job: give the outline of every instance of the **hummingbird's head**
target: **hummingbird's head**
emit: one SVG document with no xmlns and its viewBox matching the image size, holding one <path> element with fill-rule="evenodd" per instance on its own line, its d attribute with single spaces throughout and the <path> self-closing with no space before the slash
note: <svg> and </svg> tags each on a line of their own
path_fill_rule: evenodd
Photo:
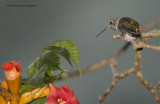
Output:
<svg viewBox="0 0 160 104">
<path fill-rule="evenodd" d="M 116 17 L 114 18 L 112 18 L 109 23 L 107 27 L 100 32 L 96 37 L 97 37 L 101 34 L 106 30 L 109 29 L 118 30 L 118 28 L 119 20 L 122 18 Z"/>
<path fill-rule="evenodd" d="M 107 29 L 111 29 L 110 28 L 114 30 L 118 30 L 118 25 L 120 18 L 118 17 L 114 18 L 113 17 L 110 21 L 108 27 L 107 25 Z"/>
</svg>

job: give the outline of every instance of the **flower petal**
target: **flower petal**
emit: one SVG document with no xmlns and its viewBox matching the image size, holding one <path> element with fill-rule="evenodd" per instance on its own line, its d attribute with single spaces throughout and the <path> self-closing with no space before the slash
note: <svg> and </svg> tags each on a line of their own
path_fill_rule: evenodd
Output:
<svg viewBox="0 0 160 104">
<path fill-rule="evenodd" d="M 52 95 L 59 99 L 62 95 L 62 93 L 61 89 L 55 87 L 53 84 L 49 84 L 50 90 L 50 94 L 48 95 Z"/>
<path fill-rule="evenodd" d="M 73 99 L 70 99 L 69 103 L 66 104 L 79 104 L 78 100 L 75 96 L 73 97 L 71 98 Z"/>
<path fill-rule="evenodd" d="M 50 92 L 48 96 L 47 97 L 47 102 L 44 104 L 60 104 L 58 102 L 58 98 L 57 97 L 59 96 L 59 92 L 61 92 L 61 90 L 60 89 L 55 87 L 53 84 L 49 84 L 50 90 Z"/>
<path fill-rule="evenodd" d="M 74 95 L 74 93 L 72 87 L 69 91 L 69 97 L 75 96 Z"/>
<path fill-rule="evenodd" d="M 63 102 L 67 102 L 64 104 L 79 104 L 78 100 L 74 95 L 72 87 L 70 90 L 68 85 L 63 85 L 59 87 L 61 88 L 56 88 L 53 84 L 49 84 L 50 89 L 50 93 L 47 97 L 47 102 L 44 104 L 58 104 Z M 58 102 L 59 98 L 61 101 L 62 102 Z"/>
<path fill-rule="evenodd" d="M 17 71 L 18 72 L 22 73 L 21 70 L 21 65 L 20 67 L 21 62 L 19 61 L 18 61 L 15 67 Z"/>
<path fill-rule="evenodd" d="M 3 63 L 1 67 L 6 71 L 10 70 L 11 69 L 17 65 L 18 64 L 14 61 L 9 61 L 11 62 L 8 62 L 4 64 Z"/>
<path fill-rule="evenodd" d="M 66 101 L 66 102 L 70 102 L 74 96 L 73 90 L 72 87 L 69 91 L 69 95 Z"/>
<path fill-rule="evenodd" d="M 68 99 L 69 95 L 69 86 L 67 85 L 63 85 L 61 86 L 60 87 L 60 88 L 62 92 L 63 96 L 62 94 L 61 99 L 65 100 L 66 101 Z"/>
<path fill-rule="evenodd" d="M 47 102 L 44 104 L 59 104 L 58 100 L 57 99 L 53 97 L 54 98 L 48 98 L 48 95 L 47 97 Z"/>
<path fill-rule="evenodd" d="M 15 61 L 11 61 L 9 62 L 8 62 L 2 65 L 2 67 L 5 71 L 12 70 L 10 69 L 15 68 L 17 71 L 18 72 L 21 74 L 21 71 L 20 62 L 19 60 L 17 64 Z"/>
</svg>

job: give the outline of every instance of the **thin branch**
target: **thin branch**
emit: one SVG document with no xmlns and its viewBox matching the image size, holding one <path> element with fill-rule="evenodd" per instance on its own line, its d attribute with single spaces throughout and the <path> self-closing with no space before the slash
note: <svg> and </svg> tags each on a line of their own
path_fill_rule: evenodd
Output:
<svg viewBox="0 0 160 104">
<path fill-rule="evenodd" d="M 160 80 L 154 88 L 157 90 L 160 88 Z"/>
<path fill-rule="evenodd" d="M 134 43 L 134 46 L 136 49 L 141 48 L 145 48 L 154 50 L 159 51 L 160 51 L 160 46 L 158 46 L 146 44 L 142 42 L 131 42 Z"/>
<path fill-rule="evenodd" d="M 135 74 L 144 87 L 148 89 L 152 94 L 158 103 L 159 104 L 160 104 L 160 100 L 156 91 L 157 91 L 157 90 L 160 86 L 160 82 L 157 82 L 159 83 L 155 86 L 152 86 L 151 84 L 147 82 L 148 81 L 144 79 L 142 74 L 140 70 L 141 68 L 141 62 L 140 64 L 141 60 L 141 55 L 142 51 L 136 51 L 135 59 L 135 63 L 134 67 L 120 74 L 117 70 L 116 67 L 117 67 L 117 63 L 115 66 L 115 63 L 114 63 L 110 65 L 113 75 L 113 80 L 110 86 L 104 93 L 104 94 L 99 97 L 99 102 L 103 102 L 108 95 L 113 89 L 118 81 L 123 78 L 124 78 L 129 75 L 135 73 Z"/>
<path fill-rule="evenodd" d="M 142 33 L 142 36 L 141 34 L 142 38 L 149 38 L 156 37 L 160 37 L 160 30 L 154 30 L 146 33 Z"/>
<path fill-rule="evenodd" d="M 135 70 L 136 69 L 132 68 L 130 69 L 129 69 L 126 71 L 120 74 L 120 77 L 121 79 L 126 77 L 127 76 L 132 74 Z"/>
<path fill-rule="evenodd" d="M 105 91 L 103 95 L 99 96 L 99 102 L 103 102 L 106 98 L 107 96 L 112 90 L 118 81 L 120 79 L 116 78 L 112 81 L 112 82 L 109 88 Z"/>
<path fill-rule="evenodd" d="M 157 104 L 160 104 L 160 100 L 156 91 L 158 90 L 155 88 L 155 87 L 148 83 L 148 81 L 144 79 L 141 71 L 136 71 L 136 73 L 135 73 L 137 77 L 144 87 L 148 89 L 150 92 L 151 94 L 152 92 L 152 94 L 157 102 L 159 103 Z"/>
<path fill-rule="evenodd" d="M 113 38 L 116 39 L 120 39 L 124 41 L 131 42 L 135 48 L 135 49 L 142 48 L 152 49 L 153 50 L 160 51 L 160 46 L 158 46 L 146 44 L 144 42 L 131 40 L 125 40 L 122 36 L 118 35 L 114 35 Z M 143 33 L 143 37 L 144 37 L 147 38 L 145 37 L 149 38 L 157 36 L 160 36 L 160 30 L 154 30 L 156 31 L 151 31 L 145 34 L 146 33 Z"/>
<path fill-rule="evenodd" d="M 160 82 L 155 86 L 153 86 L 144 79 L 142 74 L 140 70 L 141 68 L 141 54 L 142 50 L 138 51 L 136 51 L 135 59 L 135 63 L 134 68 L 133 68 L 129 70 L 128 70 L 120 75 L 116 69 L 114 65 L 111 65 L 111 67 L 113 75 L 113 80 L 110 86 L 105 92 L 104 94 L 99 97 L 99 101 L 102 102 L 104 101 L 107 96 L 112 90 L 118 81 L 123 78 L 131 74 L 133 74 L 133 71 L 137 77 L 144 87 L 148 89 L 152 94 L 158 103 L 159 104 L 160 104 L 160 100 L 156 91 L 157 91 L 157 88 L 158 90 L 160 86 Z M 126 41 L 132 43 L 135 49 L 137 50 L 139 48 L 146 48 L 155 50 L 160 51 L 160 46 L 156 46 L 145 44 L 145 42 L 147 42 L 150 38 L 155 37 L 159 37 L 160 35 L 160 30 L 153 30 L 155 31 L 151 31 L 147 33 L 143 33 L 142 38 L 142 40 L 140 41 L 129 40 L 125 40 L 122 36 L 118 35 L 114 35 L 113 38 L 116 39 L 120 39 L 124 41 Z"/>
<path fill-rule="evenodd" d="M 142 50 L 138 50 L 140 51 L 136 51 L 135 59 L 135 63 L 134 68 L 132 68 L 121 74 L 118 74 L 120 73 L 116 70 L 116 66 L 118 65 L 112 64 L 111 63 L 111 67 L 110 65 L 113 75 L 113 80 L 110 86 L 104 93 L 104 94 L 99 97 L 99 101 L 102 102 L 104 101 L 107 96 L 112 90 L 115 86 L 118 81 L 123 78 L 131 74 L 133 74 L 133 71 L 137 77 L 144 87 L 148 89 L 152 94 L 158 103 L 159 104 L 160 104 L 160 100 L 156 92 L 160 87 L 160 82 L 155 86 L 153 86 L 147 82 L 148 81 L 144 79 L 140 69 L 141 69 L 141 54 Z M 136 48 L 136 50 L 139 48 L 144 48 L 153 49 L 159 51 L 160 51 L 160 47 L 159 46 L 155 46 L 146 44 L 144 43 L 150 39 L 150 38 L 155 37 L 159 37 L 160 35 L 160 30 L 154 30 L 156 31 L 152 31 L 144 34 L 143 32 L 142 36 L 142 40 L 140 41 L 129 40 L 125 40 L 124 38 L 119 35 L 116 35 L 112 37 L 115 39 L 119 39 L 129 42 L 133 44 L 134 48 Z M 158 26 L 156 25 L 160 24 L 160 19 L 158 19 L 158 20 L 154 22 L 142 29 L 141 30 L 141 31 L 145 31 L 145 30 L 150 28 L 153 27 Z"/>
<path fill-rule="evenodd" d="M 141 29 L 141 32 L 143 32 L 156 27 L 160 24 L 160 18 L 158 18 L 158 19 L 152 22 Z"/>
<path fill-rule="evenodd" d="M 146 33 L 142 33 L 141 35 L 142 39 L 148 38 L 159 37 L 160 37 L 160 30 L 154 30 L 150 31 Z M 113 38 L 116 39 L 120 39 L 124 40 L 122 36 L 118 35 L 113 35 Z"/>
<path fill-rule="evenodd" d="M 101 61 L 102 62 L 99 62 L 90 66 L 86 67 L 82 69 L 82 75 L 86 74 L 99 70 L 104 67 L 105 67 L 111 63 L 124 53 L 129 47 L 130 45 L 130 43 L 126 43 L 125 45 L 114 54 L 109 58 L 106 59 Z M 67 79 L 67 78 L 79 76 L 79 71 L 76 71 L 72 74 L 63 74 L 59 79 L 59 80 L 63 79 Z"/>
<path fill-rule="evenodd" d="M 126 43 L 125 45 L 109 58 L 105 59 L 100 62 L 97 62 L 97 63 L 90 66 L 89 66 L 82 68 L 82 75 L 94 72 L 95 71 L 100 70 L 102 68 L 107 66 L 108 65 L 120 56 L 130 47 L 131 43 Z M 155 27 L 160 24 L 160 18 L 158 19 L 157 20 L 152 22 L 144 27 L 141 28 L 141 32 L 148 30 Z M 66 79 L 68 78 L 75 77 L 79 76 L 79 71 L 75 71 L 75 72 L 69 75 L 70 74 L 63 74 L 58 80 Z M 149 36 L 143 36 L 143 35 L 142 33 L 142 37 L 151 37 Z"/>
<path fill-rule="evenodd" d="M 141 53 L 142 49 L 141 51 L 136 51 L 135 60 L 135 67 L 134 65 L 135 69 L 135 74 L 144 87 L 146 88 L 151 92 L 155 99 L 158 103 L 159 104 L 160 104 L 160 100 L 156 91 L 158 91 L 156 90 L 160 87 L 160 83 L 158 83 L 158 85 L 154 87 L 155 86 L 153 86 L 144 79 L 143 76 L 142 72 L 140 71 L 141 67 L 141 62 L 140 64 L 141 60 Z M 136 49 L 141 48 L 146 48 L 155 50 L 160 51 L 160 46 L 156 46 L 145 44 L 145 43 L 148 39 L 140 41 L 128 40 L 124 40 L 123 37 L 119 36 L 121 35 L 117 35 L 112 37 L 116 39 L 121 39 L 128 42 L 131 42 Z M 153 32 L 149 32 L 147 35 L 143 34 L 143 36 L 149 36 L 149 38 L 154 37 L 155 35 L 154 36 Z M 159 29 L 158 31 L 154 31 L 154 33 L 156 33 L 156 37 L 158 33 L 159 36 L 160 31 L 159 33 Z"/>
<path fill-rule="evenodd" d="M 106 98 L 107 96 L 112 90 L 115 86 L 118 81 L 123 78 L 127 77 L 127 76 L 132 74 L 132 72 L 133 74 L 135 70 L 133 69 L 135 68 L 132 68 L 122 73 L 119 73 L 116 68 L 117 67 L 117 63 L 112 63 L 110 66 L 111 70 L 113 74 L 113 79 L 111 84 L 109 88 L 105 91 L 103 95 L 99 96 L 99 102 L 103 102 Z"/>
<path fill-rule="evenodd" d="M 148 89 L 152 94 L 158 103 L 159 104 L 160 104 L 160 100 L 157 93 L 156 94 L 156 90 L 155 87 L 148 83 L 147 80 L 145 80 L 141 71 L 140 72 L 141 66 L 141 62 L 140 64 L 141 56 L 141 51 L 136 51 L 135 60 L 135 74 L 144 87 Z"/>
</svg>

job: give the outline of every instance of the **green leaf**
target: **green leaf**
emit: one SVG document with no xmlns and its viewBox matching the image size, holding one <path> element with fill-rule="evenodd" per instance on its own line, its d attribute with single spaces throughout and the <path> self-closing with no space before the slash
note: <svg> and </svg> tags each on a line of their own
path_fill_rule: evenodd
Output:
<svg viewBox="0 0 160 104">
<path fill-rule="evenodd" d="M 44 85 L 52 82 L 60 77 L 62 73 L 66 73 L 65 72 L 60 66 L 60 59 L 59 55 L 60 55 L 66 59 L 73 68 L 71 61 L 71 60 L 75 63 L 79 70 L 81 76 L 81 71 L 79 63 L 79 56 L 77 47 L 75 46 L 73 42 L 66 40 L 61 40 L 63 41 L 58 41 L 50 45 L 46 48 L 43 50 L 42 54 L 35 59 L 29 67 L 28 70 L 28 78 L 22 79 L 21 80 L 22 87 L 21 92 L 23 92 L 27 90 L 27 85 L 30 87 L 29 85 L 31 85 L 35 87 L 43 86 Z M 59 71 L 59 74 L 53 75 L 54 70 L 55 71 Z M 28 90 L 30 90 L 29 88 Z"/>
<path fill-rule="evenodd" d="M 38 72 L 39 73 L 37 73 L 33 76 L 29 78 L 22 79 L 21 81 L 22 85 L 31 85 L 36 87 L 45 85 L 49 83 L 51 83 L 59 78 L 64 71 L 62 69 L 62 72 L 61 70 L 59 74 L 52 76 L 47 75 L 48 67 L 46 64 L 42 67 L 41 68 Z"/>
<path fill-rule="evenodd" d="M 33 75 L 35 74 L 38 72 L 37 59 L 38 61 L 40 57 L 38 55 L 34 61 L 33 61 L 29 67 L 27 72 L 29 77 L 35 76 Z"/>
<path fill-rule="evenodd" d="M 78 50 L 74 43 L 68 40 L 60 40 L 62 41 L 58 41 L 56 42 L 51 44 L 50 46 L 55 46 L 65 48 L 69 51 L 70 55 L 71 58 L 74 63 L 75 63 L 79 70 L 80 74 L 81 77 L 81 71 L 79 63 L 79 55 Z"/>
<path fill-rule="evenodd" d="M 64 73 L 64 70 L 59 73 L 59 74 L 51 76 L 52 77 L 46 77 L 44 81 L 46 84 L 51 83 L 56 80 L 60 78 L 59 77 L 63 74 L 61 73 Z"/>
<path fill-rule="evenodd" d="M 37 57 L 34 61 L 35 62 L 31 62 L 33 63 L 29 66 L 28 72 L 28 76 L 31 77 L 35 75 L 39 70 L 40 68 L 46 64 L 47 64 L 48 68 L 47 72 L 48 74 L 48 75 L 52 76 L 53 71 L 56 70 L 62 70 L 60 66 L 60 57 L 56 54 L 58 53 L 52 52 L 51 51 L 44 49 L 46 50 L 45 53 L 44 53 L 40 56 Z"/>
<path fill-rule="evenodd" d="M 60 66 L 60 57 L 56 54 L 52 52 L 48 52 L 46 53 L 42 56 L 40 57 L 37 63 L 38 66 L 41 67 L 45 65 L 46 63 L 48 67 L 50 69 L 55 69 L 53 70 L 59 69 L 57 70 L 61 69 Z"/>
<path fill-rule="evenodd" d="M 70 58 L 70 54 L 68 50 L 64 48 L 55 46 L 49 46 L 46 48 L 52 52 L 56 53 L 60 55 L 66 59 L 72 67 L 73 68 Z"/>
<path fill-rule="evenodd" d="M 53 52 L 48 52 L 46 53 L 42 56 L 40 58 L 37 63 L 37 64 L 40 68 L 46 64 L 47 65 L 49 70 L 47 70 L 47 74 L 50 76 L 52 76 L 53 72 L 53 71 L 62 70 L 60 66 L 60 57 L 56 54 Z"/>
<path fill-rule="evenodd" d="M 45 65 L 37 72 L 39 73 L 36 73 L 33 77 L 25 79 L 22 79 L 21 83 L 25 85 L 25 84 L 29 84 L 35 86 L 40 86 L 45 84 L 44 80 L 46 76 L 45 76 L 47 69 L 48 71 L 48 67 L 49 66 Z"/>
<path fill-rule="evenodd" d="M 30 91 L 35 88 L 37 87 L 31 85 L 27 84 L 28 85 L 22 85 L 19 91 L 19 95 L 20 94 Z"/>
<path fill-rule="evenodd" d="M 44 104 L 46 102 L 47 98 L 48 97 L 42 97 L 44 98 L 37 99 L 33 101 L 30 103 L 28 104 Z"/>
</svg>

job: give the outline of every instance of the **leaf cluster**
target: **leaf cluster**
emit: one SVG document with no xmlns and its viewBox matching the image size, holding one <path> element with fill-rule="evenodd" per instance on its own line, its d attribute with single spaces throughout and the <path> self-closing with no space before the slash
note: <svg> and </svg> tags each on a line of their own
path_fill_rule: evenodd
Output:
<svg viewBox="0 0 160 104">
<path fill-rule="evenodd" d="M 27 74 L 28 72 L 28 77 L 26 78 L 22 78 L 21 81 L 21 87 L 19 93 L 23 93 L 31 90 L 38 87 L 42 87 L 50 83 L 51 83 L 59 78 L 63 73 L 68 73 L 63 69 L 61 68 L 60 61 L 60 56 L 61 56 L 67 60 L 67 61 L 71 66 L 73 68 L 72 62 L 74 62 L 78 68 L 81 74 L 81 72 L 79 62 L 79 55 L 78 50 L 74 43 L 68 40 L 62 40 L 51 44 L 45 48 L 44 49 L 41 55 L 36 57 L 35 59 L 28 68 Z M 39 100 L 41 101 L 40 98 Z"/>
</svg>

